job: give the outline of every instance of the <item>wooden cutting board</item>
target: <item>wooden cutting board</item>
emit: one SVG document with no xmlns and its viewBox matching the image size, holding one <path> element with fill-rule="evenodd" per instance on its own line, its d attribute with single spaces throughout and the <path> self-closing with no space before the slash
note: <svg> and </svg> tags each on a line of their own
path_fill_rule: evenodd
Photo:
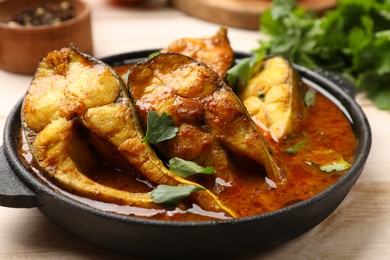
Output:
<svg viewBox="0 0 390 260">
<path fill-rule="evenodd" d="M 171 4 L 178 9 L 192 16 L 224 25 L 241 28 L 250 29 L 259 29 L 259 20 L 261 13 L 271 5 L 272 1 L 270 0 L 170 0 Z M 327 10 L 334 8 L 337 4 L 337 0 L 298 0 L 297 3 L 301 7 L 321 13 Z"/>
</svg>

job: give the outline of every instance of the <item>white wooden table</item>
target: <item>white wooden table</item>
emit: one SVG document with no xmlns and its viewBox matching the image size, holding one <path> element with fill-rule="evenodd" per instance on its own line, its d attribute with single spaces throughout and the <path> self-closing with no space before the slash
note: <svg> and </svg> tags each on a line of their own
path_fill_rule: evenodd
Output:
<svg viewBox="0 0 390 260">
<path fill-rule="evenodd" d="M 329 218 L 310 231 L 292 241 L 274 249 L 247 259 L 390 259 L 390 158 L 389 154 L 390 144 L 390 112 L 377 110 L 361 93 L 357 98 L 368 118 L 372 128 L 373 138 L 372 150 L 363 174 L 343 203 Z M 174 40 L 183 37 L 197 37 L 212 35 L 217 31 L 219 25 L 192 18 L 167 6 L 165 2 L 150 0 L 148 5 L 141 7 L 121 7 L 109 5 L 107 0 L 88 0 L 93 12 L 93 34 L 96 58 L 136 50 L 162 47 Z M 16 209 L 0 207 L 0 259 L 96 259 L 131 258 L 131 257 L 113 253 L 81 240 L 58 227 L 44 216 L 36 209 Z M 0 134 L 2 135 L 7 115 L 16 102 L 24 95 L 32 76 L 17 75 L 0 70 Z M 257 47 L 257 41 L 260 36 L 258 32 L 230 28 L 229 37 L 234 50 L 249 51 Z"/>
</svg>

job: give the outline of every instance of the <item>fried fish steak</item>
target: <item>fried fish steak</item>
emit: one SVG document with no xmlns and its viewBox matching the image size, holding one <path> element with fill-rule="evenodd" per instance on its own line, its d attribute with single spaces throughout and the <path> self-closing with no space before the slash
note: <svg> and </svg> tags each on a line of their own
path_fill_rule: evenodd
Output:
<svg viewBox="0 0 390 260">
<path fill-rule="evenodd" d="M 177 135 L 173 139 L 165 141 L 158 146 L 162 153 L 169 158 L 176 157 L 197 162 L 198 164 L 206 166 L 214 166 L 216 170 L 216 176 L 223 178 L 226 182 L 234 181 L 234 173 L 231 172 L 229 154 L 233 154 L 237 157 L 262 165 L 265 169 L 268 176 L 277 183 L 285 183 L 285 174 L 278 159 L 274 157 L 268 143 L 264 139 L 262 135 L 254 124 L 241 101 L 234 93 L 213 70 L 201 63 L 187 56 L 175 53 L 162 53 L 142 63 L 138 64 L 129 72 L 128 85 L 142 124 L 147 128 L 147 114 L 150 109 L 160 114 L 165 113 L 172 116 L 175 125 L 179 129 Z"/>
<path fill-rule="evenodd" d="M 238 96 L 242 100 L 254 122 L 265 131 L 269 131 L 274 140 L 278 141 L 300 129 L 300 126 L 306 112 L 306 107 L 304 103 L 304 94 L 306 89 L 297 72 L 286 59 L 280 56 L 272 56 L 261 61 L 260 68 L 258 72 L 249 80 L 247 85 L 240 89 Z"/>
<path fill-rule="evenodd" d="M 232 49 L 227 35 L 228 31 L 227 27 L 223 26 L 219 30 L 216 34 L 210 37 L 200 38 L 185 38 L 179 39 L 173 42 L 161 51 L 162 53 L 169 52 L 179 53 L 190 57 L 194 59 L 202 62 L 211 67 L 214 71 L 218 73 L 221 78 L 225 77 L 228 70 L 232 64 L 234 58 L 234 54 Z"/>
</svg>

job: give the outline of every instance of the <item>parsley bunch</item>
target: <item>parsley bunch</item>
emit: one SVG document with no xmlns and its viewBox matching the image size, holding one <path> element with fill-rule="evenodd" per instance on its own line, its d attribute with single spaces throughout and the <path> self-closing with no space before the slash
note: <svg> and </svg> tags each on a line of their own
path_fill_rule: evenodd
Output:
<svg viewBox="0 0 390 260">
<path fill-rule="evenodd" d="M 294 63 L 313 69 L 319 68 L 336 72 L 354 81 L 360 90 L 366 92 L 379 108 L 390 110 L 390 0 L 339 0 L 337 7 L 333 10 L 325 13 L 323 17 L 319 18 L 310 12 L 298 7 L 294 0 L 274 0 L 271 8 L 267 10 L 262 14 L 260 22 L 260 30 L 264 35 L 269 36 L 269 39 L 260 40 L 260 47 L 255 53 L 281 54 Z"/>
</svg>

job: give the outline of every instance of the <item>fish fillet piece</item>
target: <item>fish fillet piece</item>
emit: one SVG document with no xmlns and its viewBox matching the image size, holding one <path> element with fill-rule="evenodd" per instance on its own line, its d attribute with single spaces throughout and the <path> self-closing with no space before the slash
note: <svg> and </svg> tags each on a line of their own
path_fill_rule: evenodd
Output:
<svg viewBox="0 0 390 260">
<path fill-rule="evenodd" d="M 173 42 L 166 47 L 160 52 L 173 52 L 182 54 L 188 56 L 204 63 L 210 67 L 216 72 L 218 73 L 221 78 L 225 77 L 228 70 L 232 64 L 234 58 L 234 54 L 232 49 L 227 35 L 228 31 L 227 27 L 223 26 L 218 31 L 216 34 L 209 37 L 199 38 L 185 38 L 179 39 Z"/>
<path fill-rule="evenodd" d="M 280 56 L 273 56 L 263 60 L 259 71 L 249 80 L 247 85 L 240 89 L 238 95 L 243 102 L 255 123 L 265 131 L 269 131 L 275 141 L 279 141 L 292 133 L 299 130 L 302 121 L 306 112 L 306 107 L 304 104 L 304 94 L 306 89 L 298 74 L 286 59 Z"/>
<path fill-rule="evenodd" d="M 272 153 L 271 149 L 253 122 L 241 101 L 234 93 L 213 70 L 201 63 L 187 56 L 175 53 L 162 53 L 142 63 L 137 64 L 129 73 L 128 85 L 142 124 L 146 128 L 148 111 L 153 110 L 160 114 L 165 113 L 172 116 L 173 121 L 179 130 L 177 136 L 158 145 L 163 154 L 169 158 L 178 157 L 187 160 L 194 161 L 203 166 L 215 166 L 217 176 L 223 178 L 225 182 L 234 181 L 234 174 L 230 168 L 230 160 L 227 154 L 233 154 L 238 157 L 264 166 L 268 177 L 278 183 L 285 183 L 285 173 L 279 161 Z"/>
</svg>

